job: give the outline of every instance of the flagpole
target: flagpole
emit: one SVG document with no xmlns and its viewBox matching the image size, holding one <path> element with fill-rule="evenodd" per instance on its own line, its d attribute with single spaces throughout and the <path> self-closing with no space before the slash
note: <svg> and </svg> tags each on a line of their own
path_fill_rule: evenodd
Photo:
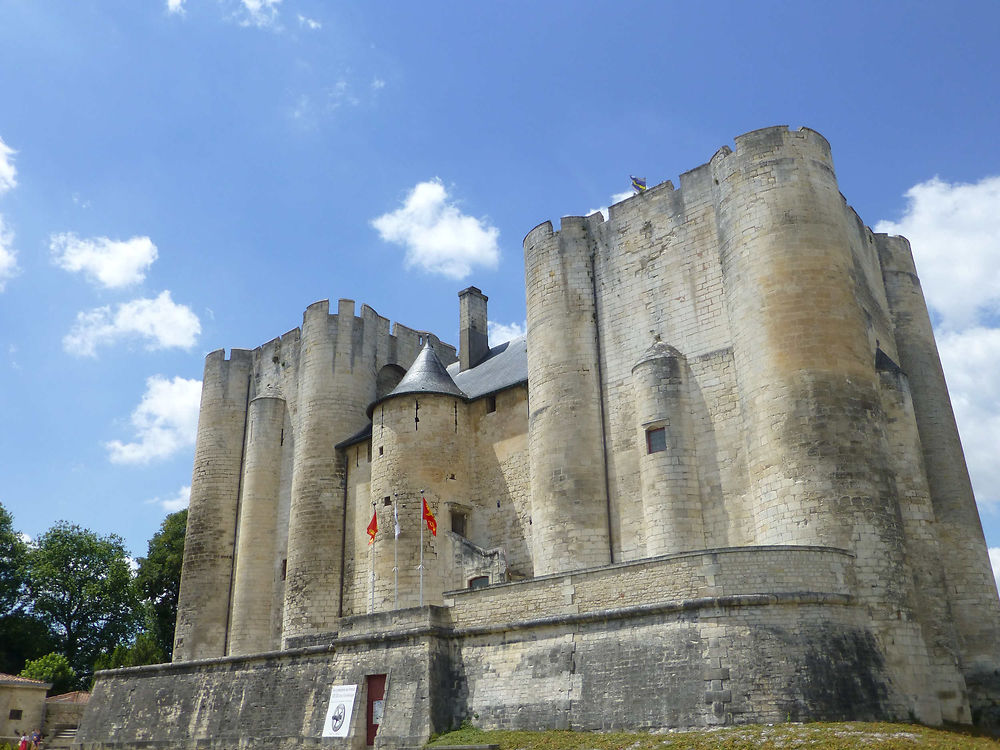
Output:
<svg viewBox="0 0 1000 750">
<path fill-rule="evenodd" d="M 374 537 L 372 537 L 370 547 L 370 613 L 374 613 L 374 590 L 375 580 L 374 557 Z M 373 501 L 373 514 L 377 513 L 375 504 Z"/>
<path fill-rule="evenodd" d="M 423 538 L 424 523 L 423 514 L 423 506 L 425 502 L 424 495 L 424 490 L 420 491 L 422 501 L 420 507 L 421 518 L 419 523 L 420 525 L 420 563 L 418 567 L 419 573 L 419 606 L 422 607 L 423 599 L 423 555 L 424 551 Z"/>
<path fill-rule="evenodd" d="M 394 609 L 398 609 L 398 538 L 400 531 L 398 517 L 398 493 L 394 493 L 394 564 L 393 568 L 394 580 Z"/>
</svg>

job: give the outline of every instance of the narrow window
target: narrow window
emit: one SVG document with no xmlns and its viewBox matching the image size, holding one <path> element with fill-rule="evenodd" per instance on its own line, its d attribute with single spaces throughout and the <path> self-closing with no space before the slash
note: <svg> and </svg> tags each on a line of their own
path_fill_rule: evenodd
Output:
<svg viewBox="0 0 1000 750">
<path fill-rule="evenodd" d="M 486 409 L 487 413 L 492 413 L 496 411 L 496 395 L 491 395 L 487 397 Z"/>
<path fill-rule="evenodd" d="M 281 569 L 281 579 L 282 581 L 286 580 L 287 572 L 287 559 L 283 559 Z"/>
<path fill-rule="evenodd" d="M 282 427 L 280 434 L 280 436 L 279 445 L 283 445 L 284 435 L 284 431 Z"/>
<path fill-rule="evenodd" d="M 650 454 L 657 452 L 661 452 L 666 450 L 666 443 L 665 428 L 661 427 L 646 430 L 647 446 L 647 452 Z"/>
<path fill-rule="evenodd" d="M 451 531 L 464 537 L 467 535 L 467 515 L 461 511 L 451 510 Z"/>
<path fill-rule="evenodd" d="M 469 580 L 468 589 L 481 589 L 489 586 L 489 576 L 478 576 Z"/>
<path fill-rule="evenodd" d="M 416 432 L 419 428 L 419 401 L 415 399 L 415 409 L 414 414 L 415 428 Z"/>
<path fill-rule="evenodd" d="M 383 446 L 379 446 L 379 456 L 382 456 L 384 452 L 384 448 Z"/>
</svg>

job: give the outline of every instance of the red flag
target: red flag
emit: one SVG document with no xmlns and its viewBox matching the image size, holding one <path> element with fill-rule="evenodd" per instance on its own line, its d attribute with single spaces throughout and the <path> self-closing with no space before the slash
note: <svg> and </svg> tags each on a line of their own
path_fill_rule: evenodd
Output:
<svg viewBox="0 0 1000 750">
<path fill-rule="evenodd" d="M 373 544 L 376 535 L 378 531 L 377 514 L 373 509 L 373 515 L 371 520 L 367 528 L 367 532 L 370 538 L 369 545 Z"/>
<path fill-rule="evenodd" d="M 423 502 L 423 512 L 422 517 L 426 522 L 428 528 L 433 536 L 436 536 L 437 525 L 436 520 L 429 508 L 425 498 L 422 498 Z"/>
</svg>

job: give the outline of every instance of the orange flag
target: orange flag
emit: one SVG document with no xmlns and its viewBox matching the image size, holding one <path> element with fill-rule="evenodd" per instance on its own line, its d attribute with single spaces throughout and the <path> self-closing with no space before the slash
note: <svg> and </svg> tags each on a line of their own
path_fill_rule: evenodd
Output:
<svg viewBox="0 0 1000 750">
<path fill-rule="evenodd" d="M 436 536 L 437 525 L 435 517 L 431 512 L 428 506 L 425 498 L 422 498 L 423 502 L 423 513 L 422 518 L 426 521 L 428 529 L 429 529 L 433 536 Z"/>
<path fill-rule="evenodd" d="M 369 545 L 373 544 L 376 535 L 378 531 L 377 514 L 373 509 L 373 515 L 371 520 L 367 528 L 367 532 L 370 538 Z"/>
</svg>

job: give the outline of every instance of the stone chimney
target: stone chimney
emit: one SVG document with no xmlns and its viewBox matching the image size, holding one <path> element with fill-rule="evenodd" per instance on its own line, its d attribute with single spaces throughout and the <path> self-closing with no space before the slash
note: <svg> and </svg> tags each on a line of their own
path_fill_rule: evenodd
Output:
<svg viewBox="0 0 1000 750">
<path fill-rule="evenodd" d="M 460 330 L 459 351 L 460 371 L 464 371 L 479 364 L 485 357 L 489 350 L 487 327 L 487 296 L 478 288 L 471 286 L 459 292 L 460 306 Z"/>
</svg>

